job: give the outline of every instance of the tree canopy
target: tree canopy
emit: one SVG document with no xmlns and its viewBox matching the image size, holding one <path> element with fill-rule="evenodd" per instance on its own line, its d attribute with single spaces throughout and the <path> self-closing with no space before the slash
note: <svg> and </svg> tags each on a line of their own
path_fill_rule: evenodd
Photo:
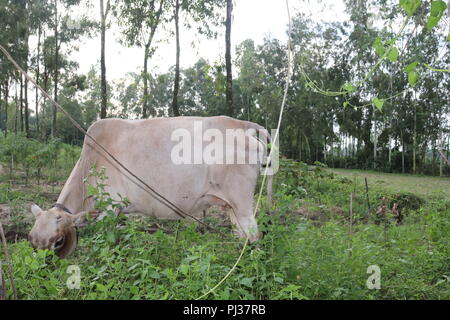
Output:
<svg viewBox="0 0 450 320">
<path fill-rule="evenodd" d="M 300 12 L 293 14 L 291 34 L 294 68 L 280 136 L 281 153 L 290 158 L 310 163 L 319 161 L 334 167 L 360 168 L 409 173 L 449 174 L 444 157 L 449 157 L 450 133 L 450 53 L 449 25 L 450 11 L 448 1 L 390 0 L 344 0 L 349 20 L 342 22 L 317 22 Z M 193 66 L 180 67 L 178 61 L 174 68 L 164 72 L 148 70 L 147 64 L 160 43 L 153 38 L 159 29 L 171 37 L 175 36 L 174 14 L 181 14 L 180 21 L 192 30 L 213 38 L 225 30 L 226 8 L 224 0 L 171 1 L 167 0 L 141 1 L 112 0 L 107 2 L 113 17 L 103 27 L 117 24 L 121 31 L 119 37 L 126 46 L 143 47 L 142 73 L 129 73 L 121 79 L 105 82 L 100 73 L 100 64 L 94 65 L 88 74 L 77 74 L 78 61 L 73 60 L 72 52 L 83 35 L 96 35 L 99 23 L 85 18 L 75 21 L 69 19 L 69 11 L 89 1 L 59 0 L 53 2 L 24 0 L 18 1 L 0 0 L 0 43 L 33 75 L 46 91 L 59 97 L 60 104 L 86 128 L 100 116 L 102 104 L 106 117 L 138 118 L 171 116 L 176 105 L 176 114 L 206 116 L 230 114 L 227 68 L 224 57 L 212 62 L 201 57 Z M 234 117 L 259 123 L 269 129 L 276 128 L 287 70 L 286 43 L 272 37 L 266 37 L 260 44 L 250 39 L 232 45 L 236 48 L 233 58 L 232 99 Z M 5 58 L 0 55 L 0 128 L 4 133 L 26 131 L 32 137 L 48 139 L 54 127 L 56 136 L 67 142 L 80 144 L 83 137 L 36 92 L 36 107 L 28 103 L 28 91 L 33 90 Z M 31 45 L 30 37 L 37 40 Z M 173 11 L 178 3 L 179 11 Z"/>
</svg>

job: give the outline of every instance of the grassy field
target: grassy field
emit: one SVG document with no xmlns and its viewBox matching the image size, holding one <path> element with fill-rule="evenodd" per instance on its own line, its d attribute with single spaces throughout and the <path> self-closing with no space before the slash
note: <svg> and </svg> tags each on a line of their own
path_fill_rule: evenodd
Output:
<svg viewBox="0 0 450 320">
<path fill-rule="evenodd" d="M 32 201 L 47 209 L 52 204 L 70 170 L 60 175 L 57 186 L 52 184 L 35 185 L 33 176 L 29 176 L 29 183 L 26 187 L 24 175 L 17 171 L 11 181 L 8 172 L 0 178 L 0 218 L 5 222 L 17 290 L 19 299 L 193 299 L 201 297 L 211 299 L 450 299 L 450 201 L 448 194 L 448 179 L 384 174 L 351 170 L 332 170 L 319 167 L 311 168 L 304 164 L 283 160 L 274 181 L 274 202 L 271 215 L 267 215 L 263 204 L 258 217 L 259 228 L 266 234 L 263 239 L 247 247 L 233 272 L 219 287 L 206 296 L 202 296 L 222 280 L 239 258 L 244 242 L 234 236 L 229 220 L 212 213 L 206 221 L 223 232 L 202 231 L 197 225 L 184 221 L 166 221 L 134 216 L 117 219 L 111 216 L 84 229 L 79 230 L 79 244 L 74 254 L 67 259 L 59 259 L 52 252 L 32 249 L 24 237 L 31 227 L 29 207 Z M 370 289 L 367 285 L 371 266 L 377 266 L 381 271 L 381 289 Z M 81 277 L 80 288 L 68 289 L 67 282 L 71 276 L 69 266 L 79 266 Z M 364 176 L 368 177 L 370 186 L 369 195 L 372 211 L 368 213 L 367 200 L 364 188 Z M 394 215 L 390 208 L 398 203 L 402 219 Z M 11 289 L 7 282 L 6 291 L 11 299 Z M 386 209 L 382 215 L 377 213 L 384 204 Z M 0 249 L 0 260 L 5 260 L 4 253 Z"/>
<path fill-rule="evenodd" d="M 450 177 L 442 177 L 424 176 L 408 174 L 400 174 L 350 169 L 329 169 L 329 171 L 348 178 L 351 179 L 356 179 L 360 183 L 364 183 L 364 178 L 367 177 L 369 186 L 369 188 L 374 185 L 396 192 L 409 192 L 428 197 L 435 195 L 443 195 L 446 197 L 450 198 Z"/>
</svg>

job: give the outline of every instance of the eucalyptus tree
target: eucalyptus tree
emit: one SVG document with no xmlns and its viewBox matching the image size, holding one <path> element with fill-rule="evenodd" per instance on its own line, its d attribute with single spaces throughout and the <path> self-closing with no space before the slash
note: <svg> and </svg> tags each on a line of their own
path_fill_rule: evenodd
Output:
<svg viewBox="0 0 450 320">
<path fill-rule="evenodd" d="M 173 96 L 171 106 L 171 114 L 178 117 L 180 113 L 178 101 L 180 82 L 180 17 L 185 16 L 184 23 L 183 25 L 188 29 L 196 27 L 198 34 L 204 35 L 208 38 L 214 38 L 218 35 L 214 30 L 220 23 L 221 19 L 220 10 L 225 4 L 224 0 L 172 0 L 173 12 L 173 18 L 175 30 L 176 54 L 175 72 L 173 90 Z"/>
<path fill-rule="evenodd" d="M 14 68 L 6 58 L 0 53 L 0 120 L 2 120 L 0 127 L 4 132 L 5 137 L 8 131 L 8 98 L 12 80 L 14 76 Z M 17 33 L 17 27 L 16 20 L 13 14 L 11 14 L 12 9 L 8 0 L 0 0 L 0 29 L 4 31 L 0 33 L 0 44 L 12 51 L 13 56 L 17 54 L 18 46 L 15 45 L 15 36 Z"/>
<path fill-rule="evenodd" d="M 122 28 L 123 42 L 129 46 L 136 46 L 144 48 L 144 56 L 142 77 L 143 81 L 142 114 L 142 118 L 147 118 L 152 113 L 149 106 L 149 84 L 148 61 L 154 53 L 156 49 L 154 45 L 154 40 L 156 32 L 162 23 L 167 20 L 167 16 L 170 6 L 169 0 L 120 0 L 111 7 L 114 15 L 118 20 Z"/>
<path fill-rule="evenodd" d="M 200 58 L 193 67 L 183 70 L 184 79 L 182 88 L 181 90 L 183 98 L 183 109 L 190 114 L 201 116 L 213 116 L 226 114 L 225 89 L 225 85 L 226 79 L 223 71 L 224 67 L 221 63 L 211 64 L 201 58 Z"/>
<path fill-rule="evenodd" d="M 105 91 L 103 87 L 103 78 L 100 72 L 99 76 L 98 70 L 92 66 L 82 82 L 84 94 L 82 99 L 80 99 L 81 108 L 83 113 L 83 123 L 86 128 L 98 118 L 99 113 L 101 116 L 102 109 L 108 110 L 109 115 L 114 115 L 113 95 L 112 85 L 108 81 L 106 89 Z M 102 106 L 105 100 L 107 103 L 106 107 Z M 103 95 L 106 91 L 106 97 Z"/>
<path fill-rule="evenodd" d="M 142 85 L 142 74 L 138 74 L 131 72 L 126 74 L 124 78 L 119 80 L 115 85 L 115 92 L 117 92 L 116 99 L 119 103 L 119 107 L 116 116 L 122 118 L 129 119 L 138 118 L 142 116 L 142 111 L 140 107 L 141 102 Z"/>
<path fill-rule="evenodd" d="M 0 37 L 0 42 L 15 58 L 21 65 L 27 64 L 26 43 L 27 27 L 25 21 L 25 5 L 24 1 L 12 1 L 2 0 L 0 3 L 0 23 L 2 30 Z M 15 87 L 20 83 L 22 78 L 14 67 L 6 58 L 3 54 L 0 54 L 1 70 L 1 85 L 4 96 L 5 106 L 5 119 L 7 124 L 8 117 L 8 99 L 10 88 Z M 14 115 L 14 128 L 16 132 L 19 126 L 23 127 L 24 120 L 23 113 L 23 100 L 16 99 L 16 111 Z M 23 85 L 21 85 L 19 95 L 23 95 Z M 20 124 L 18 124 L 19 119 Z"/>
<path fill-rule="evenodd" d="M 227 110 L 227 114 L 232 117 L 234 114 L 233 98 L 232 75 L 231 49 L 231 35 L 232 15 L 233 5 L 232 0 L 226 0 L 226 20 L 225 24 L 226 28 L 225 39 L 225 53 L 226 75 L 226 96 Z"/>
<path fill-rule="evenodd" d="M 84 35 L 89 35 L 94 28 L 94 22 L 85 17 L 81 17 L 78 21 L 73 19 L 70 10 L 74 6 L 79 5 L 81 0 L 53 0 L 52 7 L 53 18 L 49 25 L 53 30 L 53 37 L 49 37 L 53 42 L 53 46 L 47 46 L 47 48 L 52 50 L 53 60 L 52 66 L 53 68 L 53 95 L 56 102 L 58 101 L 58 87 L 60 75 L 60 69 L 62 68 L 64 60 L 63 53 L 61 50 L 64 44 L 67 48 L 67 53 L 74 49 L 77 49 L 76 45 L 74 41 Z M 51 134 L 54 138 L 56 129 L 57 111 L 56 106 L 53 105 L 51 127 Z"/>
<path fill-rule="evenodd" d="M 107 114 L 107 88 L 106 73 L 105 50 L 106 29 L 107 25 L 107 17 L 110 11 L 111 7 L 111 0 L 107 0 L 105 6 L 104 0 L 100 0 L 100 8 L 101 24 L 100 28 L 101 32 L 101 84 L 102 98 L 101 105 L 100 118 L 106 118 Z"/>
<path fill-rule="evenodd" d="M 249 38 L 238 45 L 236 49 L 236 66 L 239 71 L 238 76 L 234 83 L 240 90 L 240 95 L 236 102 L 241 106 L 241 113 L 243 114 L 243 118 L 249 121 L 253 121 L 256 116 L 256 111 L 257 95 L 262 91 L 263 87 L 262 87 L 264 72 L 262 64 L 259 58 L 257 50 L 254 41 Z"/>
<path fill-rule="evenodd" d="M 30 2 L 29 12 L 29 27 L 32 31 L 37 37 L 36 53 L 34 57 L 31 58 L 32 64 L 31 64 L 34 70 L 36 83 L 40 84 L 41 79 L 42 48 L 42 40 L 43 32 L 49 24 L 51 20 L 52 14 L 51 5 L 48 1 L 44 0 L 36 0 Z M 39 134 L 39 91 L 37 87 L 35 89 L 35 107 L 36 129 L 36 133 Z"/>
</svg>

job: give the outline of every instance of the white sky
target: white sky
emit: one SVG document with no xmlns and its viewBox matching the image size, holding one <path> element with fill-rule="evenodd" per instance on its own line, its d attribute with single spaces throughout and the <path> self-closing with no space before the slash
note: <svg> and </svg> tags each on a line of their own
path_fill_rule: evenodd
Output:
<svg viewBox="0 0 450 320">
<path fill-rule="evenodd" d="M 286 33 L 288 20 L 285 0 L 234 0 L 232 32 L 231 37 L 233 54 L 236 45 L 249 38 L 253 39 L 259 45 L 265 36 L 271 36 L 286 42 Z M 120 32 L 114 21 L 112 21 L 112 28 L 107 31 L 106 38 L 106 59 L 107 79 L 112 80 L 123 78 L 127 72 L 140 72 L 143 64 L 143 48 L 127 48 L 119 44 Z M 187 30 L 180 26 L 181 50 L 181 67 L 191 66 L 201 57 L 213 62 L 224 57 L 225 46 L 224 41 L 224 27 L 220 28 L 218 38 L 213 40 L 208 40 L 201 36 L 197 36 L 193 30 Z M 333 21 L 342 21 L 348 19 L 342 0 L 331 0 L 313 1 L 290 0 L 291 17 L 300 12 L 310 15 L 314 20 Z M 72 58 L 79 63 L 80 67 L 78 73 L 83 74 L 88 72 L 92 65 L 99 64 L 100 54 L 100 34 L 91 39 L 83 39 L 79 45 L 79 51 L 72 54 Z M 175 62 L 175 43 L 173 37 L 167 41 L 159 44 L 155 54 L 149 62 L 149 70 L 155 72 L 166 72 Z M 99 20 L 99 6 L 96 1 L 96 6 L 90 10 L 90 15 Z M 163 35 L 161 31 L 157 36 L 160 40 Z M 195 43 L 194 48 L 191 43 Z"/>
</svg>

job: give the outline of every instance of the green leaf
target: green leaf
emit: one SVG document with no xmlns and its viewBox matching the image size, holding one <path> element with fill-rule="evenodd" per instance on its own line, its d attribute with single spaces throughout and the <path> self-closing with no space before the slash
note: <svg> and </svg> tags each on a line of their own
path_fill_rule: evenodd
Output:
<svg viewBox="0 0 450 320">
<path fill-rule="evenodd" d="M 436 26 L 441 18 L 442 17 L 438 17 L 430 16 L 427 21 L 426 26 L 429 31 Z"/>
<path fill-rule="evenodd" d="M 433 16 L 441 16 L 447 8 L 445 1 L 439 0 L 433 0 L 431 3 L 430 15 Z"/>
<path fill-rule="evenodd" d="M 418 64 L 417 60 L 416 62 L 410 63 L 407 67 L 406 66 L 404 70 L 408 73 L 414 71 L 416 68 Z"/>
<path fill-rule="evenodd" d="M 95 188 L 91 185 L 88 185 L 87 188 L 87 195 L 89 196 L 93 196 L 97 194 L 97 192 Z"/>
<path fill-rule="evenodd" d="M 382 56 L 384 53 L 384 45 L 380 37 L 377 37 L 374 41 L 373 45 L 372 45 L 375 50 L 377 54 L 377 55 Z"/>
<path fill-rule="evenodd" d="M 376 96 L 373 100 L 374 105 L 376 106 L 379 111 L 383 111 L 382 110 L 384 103 L 384 99 L 378 99 Z"/>
<path fill-rule="evenodd" d="M 188 273 L 189 269 L 189 265 L 183 264 L 181 266 L 180 264 L 179 270 L 182 274 L 186 276 Z"/>
<path fill-rule="evenodd" d="M 436 26 L 440 20 L 442 18 L 443 14 L 447 8 L 447 6 L 445 2 L 441 0 L 436 0 L 438 1 L 432 1 L 431 4 L 430 15 L 427 21 L 426 25 L 428 30 L 430 30 Z"/>
<path fill-rule="evenodd" d="M 104 285 L 100 283 L 96 283 L 96 288 L 98 291 L 105 292 L 108 290 Z"/>
<path fill-rule="evenodd" d="M 279 283 L 282 284 L 284 283 L 284 279 L 280 277 L 274 277 L 274 281 Z"/>
<path fill-rule="evenodd" d="M 399 54 L 398 49 L 395 47 L 393 47 L 389 52 L 388 57 L 391 62 L 396 62 Z"/>
<path fill-rule="evenodd" d="M 347 102 L 346 100 L 343 104 L 343 107 L 346 108 L 349 104 L 348 100 Z"/>
<path fill-rule="evenodd" d="M 116 238 L 114 232 L 107 232 L 106 236 L 106 240 L 111 244 L 115 244 L 116 240 Z"/>
<path fill-rule="evenodd" d="M 352 84 L 350 83 L 346 83 L 343 87 L 344 90 L 349 92 L 353 92 L 354 90 L 354 88 Z"/>
<path fill-rule="evenodd" d="M 419 8 L 421 4 L 421 0 L 400 0 L 399 3 L 401 7 L 405 10 L 408 16 L 410 16 Z"/>
<path fill-rule="evenodd" d="M 408 76 L 408 80 L 411 87 L 413 87 L 415 84 L 417 80 L 417 75 L 415 71 L 410 71 L 412 72 L 409 72 Z"/>
<path fill-rule="evenodd" d="M 247 278 L 243 278 L 239 281 L 240 283 L 240 284 L 244 285 L 250 288 L 252 287 L 252 283 L 254 279 L 254 277 L 245 277 Z"/>
</svg>

